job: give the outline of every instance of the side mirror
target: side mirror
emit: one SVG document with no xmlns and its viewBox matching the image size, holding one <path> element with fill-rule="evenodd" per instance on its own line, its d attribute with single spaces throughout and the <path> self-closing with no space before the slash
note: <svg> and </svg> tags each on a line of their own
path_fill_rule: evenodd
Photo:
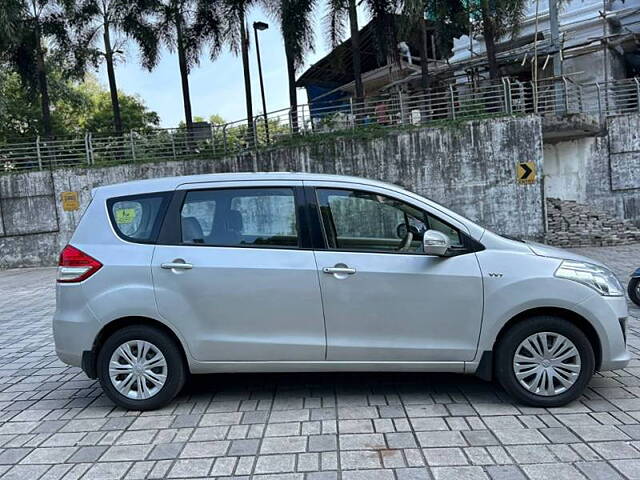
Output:
<svg viewBox="0 0 640 480">
<path fill-rule="evenodd" d="M 430 229 L 425 232 L 423 238 L 423 249 L 425 254 L 436 256 L 445 256 L 450 247 L 450 241 L 448 236 L 439 231 Z"/>
</svg>

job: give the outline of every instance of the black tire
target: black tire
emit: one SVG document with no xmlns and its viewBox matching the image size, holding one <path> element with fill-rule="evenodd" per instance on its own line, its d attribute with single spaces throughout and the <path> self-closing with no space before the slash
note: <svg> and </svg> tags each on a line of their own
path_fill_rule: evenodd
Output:
<svg viewBox="0 0 640 480">
<path fill-rule="evenodd" d="M 165 406 L 171 402 L 183 387 L 187 376 L 185 362 L 180 348 L 173 339 L 158 329 L 144 325 L 134 325 L 115 332 L 104 342 L 99 351 L 97 359 L 97 376 L 102 387 L 107 396 L 117 405 L 126 409 L 143 411 L 157 409 Z M 161 389 L 152 397 L 145 399 L 132 399 L 120 393 L 113 384 L 109 376 L 109 362 L 115 350 L 126 342 L 132 340 L 143 340 L 152 344 L 164 355 L 167 365 L 165 382 Z"/>
<path fill-rule="evenodd" d="M 638 285 L 640 282 L 640 278 L 632 278 L 629 282 L 627 291 L 628 295 L 631 300 L 635 305 L 640 306 L 640 298 L 638 295 Z"/>
<path fill-rule="evenodd" d="M 547 408 L 563 406 L 579 397 L 587 386 L 595 370 L 595 357 L 592 345 L 583 331 L 570 322 L 560 317 L 546 316 L 536 316 L 522 321 L 510 328 L 499 341 L 495 353 L 495 371 L 497 379 L 504 389 L 518 401 L 530 406 Z M 514 356 L 519 345 L 529 336 L 541 332 L 551 332 L 560 334 L 573 342 L 580 356 L 581 370 L 574 384 L 564 392 L 551 396 L 538 395 L 529 391 L 521 385 L 516 377 L 513 366 Z"/>
</svg>

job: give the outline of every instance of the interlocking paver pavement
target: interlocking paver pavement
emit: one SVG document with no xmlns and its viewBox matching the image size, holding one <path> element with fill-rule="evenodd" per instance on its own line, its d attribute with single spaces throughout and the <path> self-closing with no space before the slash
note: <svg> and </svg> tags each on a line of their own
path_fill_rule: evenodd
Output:
<svg viewBox="0 0 640 480">
<path fill-rule="evenodd" d="M 603 479 L 640 478 L 640 321 L 630 321 L 629 343 L 634 359 L 627 369 L 596 375 L 582 399 L 558 409 L 537 409 L 514 404 L 498 386 L 468 376 L 406 373 L 348 374 L 210 375 L 196 378 L 170 407 L 154 412 L 128 412 L 113 406 L 95 381 L 87 379 L 80 370 L 59 363 L 52 348 L 51 319 L 54 308 L 54 268 L 0 271 L 0 477 L 17 479 L 226 478 L 262 480 L 285 480 L 562 479 Z M 610 265 L 624 284 L 640 259 L 640 245 L 578 250 Z M 640 309 L 632 307 L 631 314 L 640 318 Z"/>
</svg>

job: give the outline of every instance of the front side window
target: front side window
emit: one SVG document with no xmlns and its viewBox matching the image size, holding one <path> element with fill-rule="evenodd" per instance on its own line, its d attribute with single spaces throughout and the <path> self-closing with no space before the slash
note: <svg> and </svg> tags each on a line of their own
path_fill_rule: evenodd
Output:
<svg viewBox="0 0 640 480">
<path fill-rule="evenodd" d="M 329 248 L 340 250 L 412 253 L 423 253 L 422 240 L 425 231 L 431 228 L 442 232 L 449 236 L 452 246 L 461 246 L 461 238 L 457 230 L 427 213 L 405 202 L 377 193 L 354 190 L 332 189 L 317 189 L 318 198 L 322 220 Z"/>
<path fill-rule="evenodd" d="M 137 195 L 108 199 L 107 206 L 112 223 L 117 234 L 122 238 L 129 241 L 141 243 L 152 243 L 156 241 L 161 222 L 164 217 L 170 194 L 166 193 Z"/>
<path fill-rule="evenodd" d="M 239 188 L 189 191 L 186 195 L 181 213 L 182 244 L 214 246 L 255 246 L 278 247 L 298 247 L 299 240 L 294 192 L 292 188 Z"/>
</svg>

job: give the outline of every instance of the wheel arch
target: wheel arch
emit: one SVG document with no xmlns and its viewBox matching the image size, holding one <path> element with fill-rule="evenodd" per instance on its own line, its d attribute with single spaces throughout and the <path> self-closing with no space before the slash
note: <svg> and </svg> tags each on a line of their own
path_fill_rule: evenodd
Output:
<svg viewBox="0 0 640 480">
<path fill-rule="evenodd" d="M 575 312 L 570 310 L 558 307 L 538 307 L 521 312 L 506 322 L 500 330 L 493 344 L 493 351 L 508 329 L 515 325 L 515 324 L 536 316 L 554 316 L 562 318 L 570 322 L 584 332 L 588 339 L 593 349 L 595 357 L 596 371 L 600 368 L 602 357 L 602 346 L 597 332 L 589 320 Z"/>
<path fill-rule="evenodd" d="M 97 378 L 97 367 L 96 363 L 99 350 L 109 336 L 120 329 L 131 326 L 140 325 L 148 326 L 156 329 L 162 332 L 172 339 L 178 347 L 186 366 L 190 365 L 184 345 L 177 333 L 171 328 L 164 323 L 150 317 L 138 316 L 125 316 L 113 320 L 105 324 L 98 333 L 94 340 L 91 351 L 87 352 L 83 352 L 82 361 L 82 368 L 89 378 Z"/>
<path fill-rule="evenodd" d="M 537 307 L 522 311 L 511 318 L 501 327 L 492 344 L 490 351 L 483 351 L 477 370 L 476 374 L 483 379 L 490 380 L 493 376 L 493 359 L 495 355 L 496 348 L 504 336 L 507 331 L 515 325 L 533 317 L 540 316 L 553 316 L 562 318 L 570 322 L 584 332 L 594 351 L 596 370 L 599 370 L 602 362 L 602 346 L 596 330 L 589 320 L 574 311 L 565 308 L 557 307 Z"/>
</svg>

